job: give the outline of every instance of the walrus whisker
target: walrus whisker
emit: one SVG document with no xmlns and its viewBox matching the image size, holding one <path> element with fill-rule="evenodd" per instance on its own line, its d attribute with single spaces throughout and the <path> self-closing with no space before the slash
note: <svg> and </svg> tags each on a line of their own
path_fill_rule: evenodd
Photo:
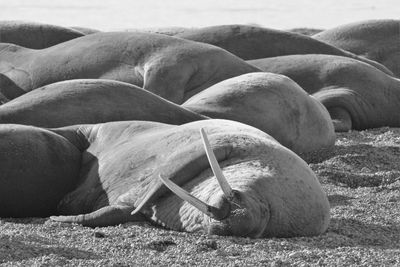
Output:
<svg viewBox="0 0 400 267">
<path fill-rule="evenodd" d="M 210 217 L 217 220 L 221 220 L 224 219 L 229 216 L 230 213 L 230 209 L 220 209 L 207 204 L 195 197 L 190 194 L 185 190 L 170 180 L 164 177 L 160 174 L 159 177 L 166 187 L 167 187 L 175 194 L 183 200 L 186 201 L 199 210 Z"/>
<path fill-rule="evenodd" d="M 209 142 L 206 134 L 203 128 L 201 128 L 200 131 L 206 153 L 212 170 L 217 179 L 218 182 L 223 192 L 228 199 L 232 198 L 233 196 L 233 191 L 231 187 L 222 172 L 216 159 L 213 151 Z"/>
</svg>

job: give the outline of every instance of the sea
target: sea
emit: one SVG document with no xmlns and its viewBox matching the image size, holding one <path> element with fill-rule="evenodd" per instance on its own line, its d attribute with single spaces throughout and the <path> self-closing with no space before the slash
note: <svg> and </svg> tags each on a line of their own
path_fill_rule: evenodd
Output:
<svg viewBox="0 0 400 267">
<path fill-rule="evenodd" d="M 195 1 L 187 0 L 55 0 L 0 0 L 0 20 L 21 20 L 47 23 L 65 26 L 77 26 L 88 27 L 101 30 L 115 30 L 160 27 L 200 27 L 225 24 L 250 24 L 279 29 L 289 29 L 303 27 L 324 29 L 351 22 L 370 19 L 400 19 L 400 0 L 199 0 Z"/>
</svg>

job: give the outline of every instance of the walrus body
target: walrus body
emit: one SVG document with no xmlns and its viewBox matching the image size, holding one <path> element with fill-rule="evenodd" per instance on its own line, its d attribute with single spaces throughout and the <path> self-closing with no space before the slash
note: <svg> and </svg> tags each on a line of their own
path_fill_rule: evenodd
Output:
<svg viewBox="0 0 400 267">
<path fill-rule="evenodd" d="M 116 32 L 112 33 L 97 33 L 88 35 L 41 50 L 33 50 L 9 44 L 0 44 L 0 93 L 5 98 L 10 100 L 36 88 L 59 81 L 74 79 L 111 79 L 125 82 L 142 87 L 166 99 L 179 104 L 196 93 L 222 80 L 242 74 L 259 70 L 224 50 L 207 44 L 203 44 L 159 34 Z"/>
<path fill-rule="evenodd" d="M 41 49 L 49 47 L 69 40 L 84 36 L 84 34 L 80 32 L 73 29 L 54 25 L 39 23 L 28 22 L 20 21 L 0 21 L 0 42 L 6 43 L 10 43 L 29 48 L 36 49 Z"/>
<path fill-rule="evenodd" d="M 395 76 L 400 77 L 400 20 L 367 20 L 344 25 L 323 31 L 313 36 L 316 39 L 372 60 L 381 63 L 394 73 Z"/>
<path fill-rule="evenodd" d="M 2 124 L 0 130 L 0 217 L 20 217 L 47 216 L 55 211 L 59 202 L 65 194 L 74 189 L 78 180 L 81 161 L 81 152 L 73 145 L 63 137 L 47 130 L 39 128 L 28 126 L 9 124 Z"/>
<path fill-rule="evenodd" d="M 333 147 L 335 140 L 334 128 L 327 110 L 316 100 L 307 94 L 303 89 L 290 79 L 281 75 L 270 73 L 249 73 L 226 80 L 214 85 L 195 95 L 185 102 L 182 106 L 197 113 L 213 118 L 229 119 L 241 122 L 255 127 L 269 134 L 282 144 L 307 160 L 311 155 Z"/>
<path fill-rule="evenodd" d="M 0 106 L 0 123 L 9 123 L 30 125 L 51 128 L 59 127 L 77 124 L 90 124 L 114 121 L 139 120 L 154 121 L 172 124 L 183 124 L 189 122 L 207 118 L 177 105 L 165 100 L 158 96 L 136 86 L 118 81 L 95 79 L 83 79 L 81 80 L 70 80 L 52 84 L 36 89 Z"/>
<path fill-rule="evenodd" d="M 342 57 L 323 55 L 294 55 L 287 56 L 248 61 L 264 71 L 282 74 L 291 78 L 305 90 L 311 94 L 327 108 L 333 120 L 336 131 L 347 131 L 351 129 L 361 130 L 365 129 L 385 126 L 396 127 L 400 127 L 400 82 L 399 80 L 376 69 L 367 64 L 351 59 Z"/>
<path fill-rule="evenodd" d="M 372 65 L 388 74 L 392 75 L 392 72 L 382 65 L 374 61 L 364 58 L 312 38 L 304 35 L 291 32 L 246 25 L 220 25 L 191 30 L 187 30 L 174 36 L 199 42 L 211 44 L 222 48 L 245 60 L 257 59 L 271 57 L 298 54 L 327 54 L 354 58 Z"/>
<path fill-rule="evenodd" d="M 194 231 L 204 231 L 211 234 L 257 237 L 315 235 L 325 231 L 329 221 L 329 203 L 316 177 L 304 161 L 266 134 L 250 126 L 231 121 L 219 120 L 205 120 L 177 126 L 152 122 L 125 121 L 93 125 L 80 125 L 55 129 L 50 131 L 28 126 L 14 126 L 13 132 L 4 139 L 0 152 L 8 156 L 7 161 L 0 161 L 1 168 L 9 171 L 7 176 L 2 175 L 0 181 L 0 190 L 6 190 L 15 199 L 1 199 L 0 216 L 11 216 L 16 203 L 27 197 L 7 188 L 3 184 L 22 176 L 16 170 L 16 165 L 24 155 L 32 152 L 29 147 L 20 144 L 27 129 L 34 134 L 38 131 L 51 141 L 43 146 L 48 150 L 36 152 L 36 158 L 45 158 L 49 156 L 54 145 L 49 138 L 57 133 L 67 138 L 58 137 L 66 143 L 69 139 L 71 149 L 79 149 L 82 158 L 81 162 L 73 160 L 67 162 L 73 170 L 80 168 L 79 173 L 64 174 L 60 179 L 73 181 L 80 177 L 75 190 L 64 196 L 61 202 L 47 203 L 53 207 L 58 204 L 58 210 L 45 211 L 35 214 L 25 214 L 31 216 L 46 216 L 59 213 L 72 216 L 51 217 L 54 221 L 75 222 L 91 226 L 103 226 L 144 219 L 152 221 L 156 224 L 175 230 Z M 232 197 L 224 196 L 219 185 L 210 171 L 206 156 L 198 133 L 199 128 L 204 128 L 208 135 L 217 159 L 220 163 L 226 179 L 233 188 Z M 228 213 L 219 219 L 212 219 L 167 189 L 156 175 L 161 175 L 166 179 L 182 187 L 194 197 Z M 36 161 L 29 158 L 23 162 L 26 168 L 37 172 L 30 180 L 42 179 L 40 172 L 55 176 L 61 163 L 53 162 L 50 169 L 37 166 Z M 17 145 L 19 154 L 10 152 L 10 143 Z M 27 181 L 17 180 L 19 187 L 27 188 Z M 48 190 L 54 185 L 44 183 L 39 186 Z M 6 126 L 0 125 L 1 131 L 12 132 Z M 131 215 L 132 210 L 138 207 L 139 202 L 140 211 Z M 36 198 L 32 197 L 30 206 L 35 206 Z M 23 210 L 17 215 L 24 216 Z"/>
</svg>

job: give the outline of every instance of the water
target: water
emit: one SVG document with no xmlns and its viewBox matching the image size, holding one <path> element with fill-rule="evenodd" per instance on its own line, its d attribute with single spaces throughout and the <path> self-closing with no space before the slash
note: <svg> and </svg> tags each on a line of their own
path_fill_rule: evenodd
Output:
<svg viewBox="0 0 400 267">
<path fill-rule="evenodd" d="M 256 0 L 201 0 L 196 1 L 184 0 L 72 0 L 64 1 L 56 0 L 0 0 L 0 20 L 28 20 L 67 26 L 83 26 L 106 30 L 129 28 L 158 27 L 174 26 L 195 27 L 223 24 L 230 24 L 235 23 L 246 24 L 251 23 L 273 28 L 284 29 L 299 27 L 329 28 L 337 25 L 355 21 L 368 19 L 391 18 L 398 19 L 400 15 L 400 0 L 394 0 Z"/>
</svg>

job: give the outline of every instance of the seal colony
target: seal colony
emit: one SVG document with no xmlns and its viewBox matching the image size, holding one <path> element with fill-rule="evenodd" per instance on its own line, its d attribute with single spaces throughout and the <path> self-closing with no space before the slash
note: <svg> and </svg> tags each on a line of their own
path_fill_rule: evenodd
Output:
<svg viewBox="0 0 400 267">
<path fill-rule="evenodd" d="M 285 237 L 318 235 L 326 230 L 330 220 L 328 199 L 315 175 L 301 156 L 314 153 L 319 156 L 334 145 L 334 131 L 398 125 L 399 81 L 381 64 L 308 37 L 259 27 L 231 25 L 204 29 L 183 30 L 174 37 L 143 32 L 94 32 L 41 49 L 33 49 L 10 43 L 0 43 L 0 217 L 22 217 L 39 216 L 63 223 L 77 223 L 92 227 L 113 225 L 134 221 L 147 221 L 172 230 L 252 237 Z M 207 36 L 223 41 L 218 47 L 208 43 Z M 35 35 L 35 26 L 28 26 L 32 31 L 26 43 L 33 43 L 29 38 Z M 263 54 L 262 46 L 270 48 L 272 54 Z M 255 41 L 252 48 L 247 39 Z"/>
</svg>

